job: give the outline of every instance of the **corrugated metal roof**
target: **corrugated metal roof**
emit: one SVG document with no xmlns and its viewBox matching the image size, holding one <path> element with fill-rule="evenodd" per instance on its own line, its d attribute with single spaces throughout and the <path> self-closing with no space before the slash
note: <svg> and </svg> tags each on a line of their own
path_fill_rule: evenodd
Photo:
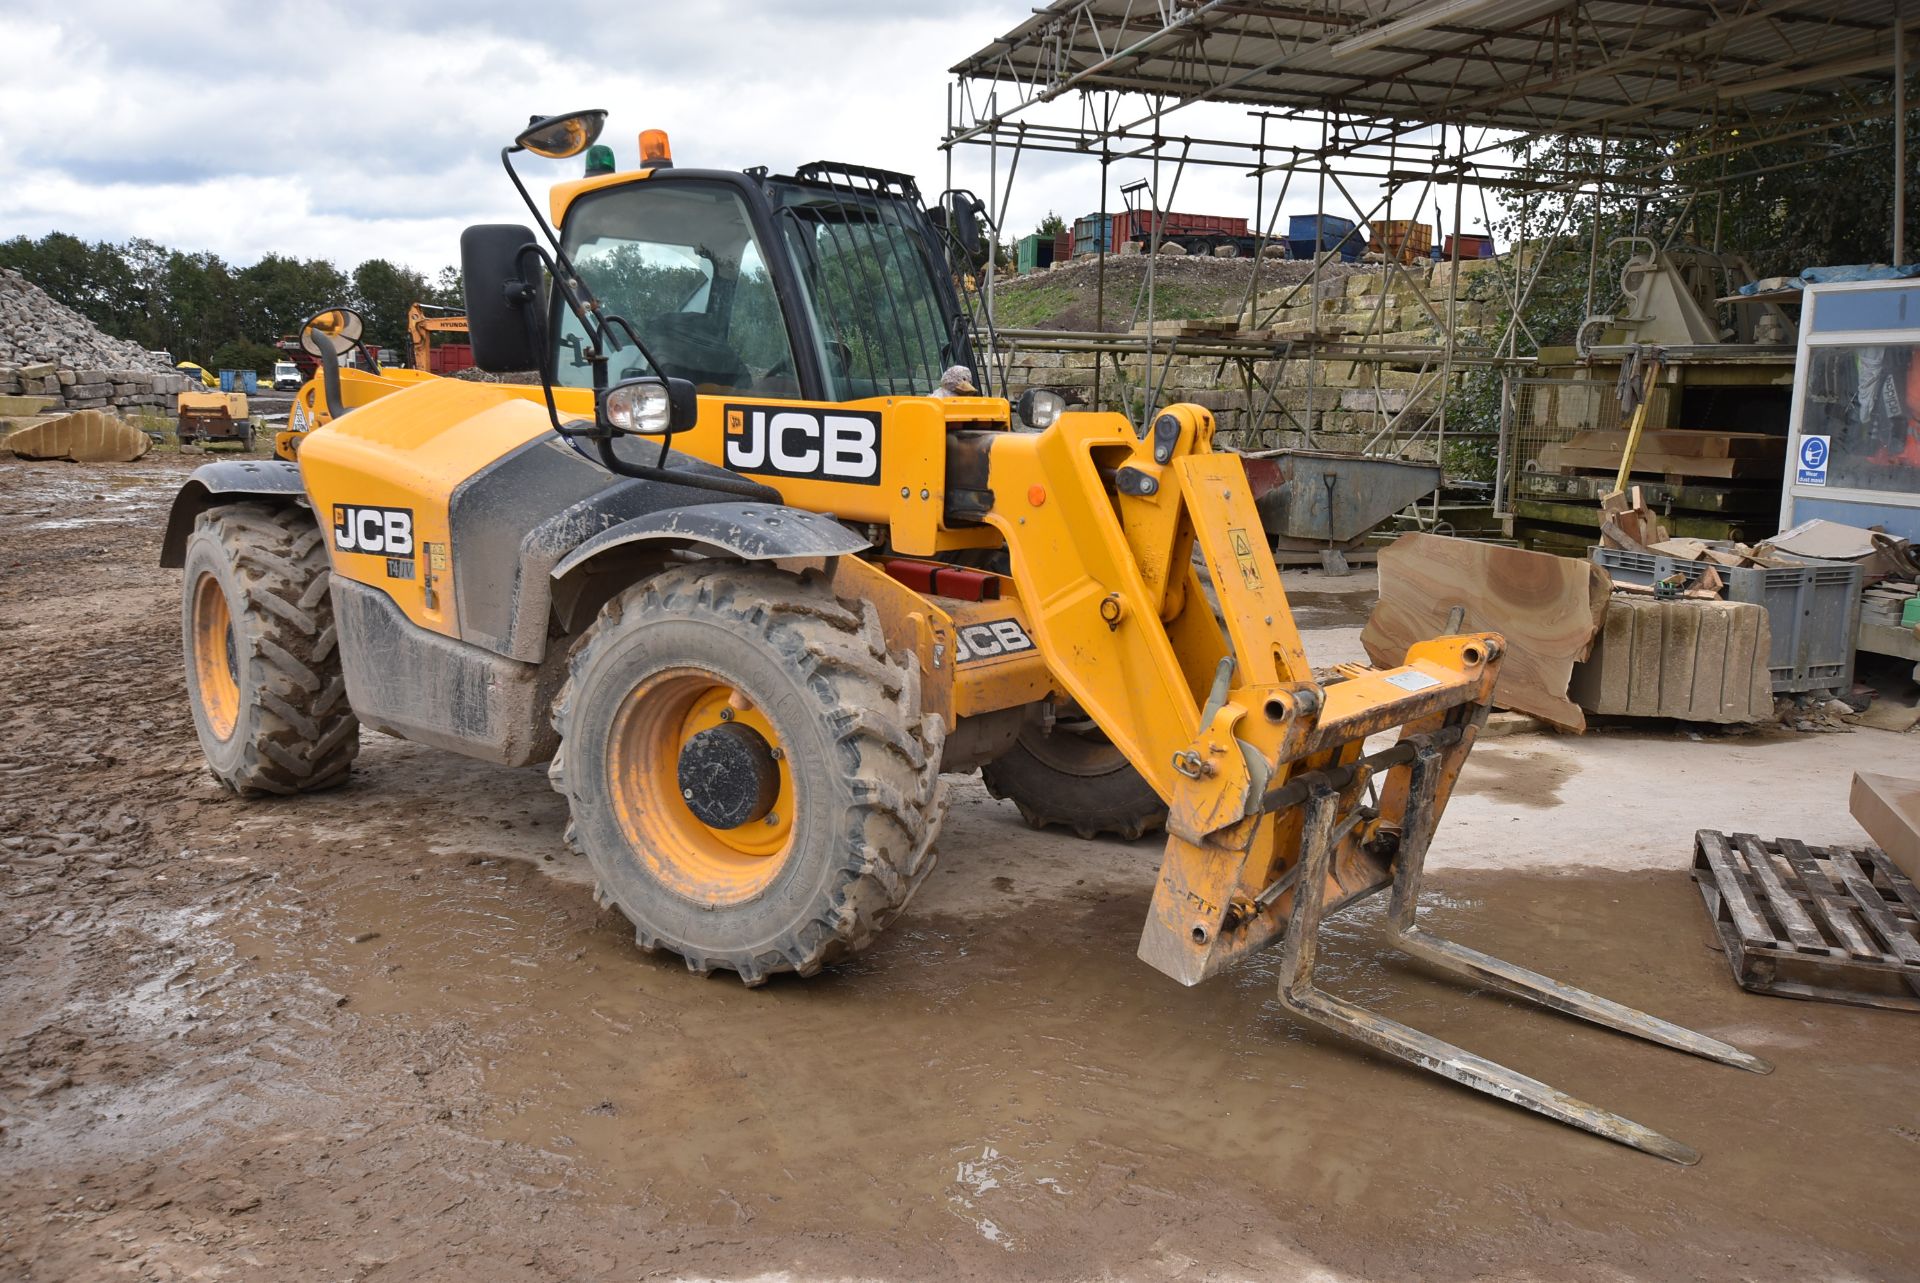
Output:
<svg viewBox="0 0 1920 1283">
<path fill-rule="evenodd" d="M 1376 118 L 1521 130 L 1662 137 L 1823 112 L 1829 117 L 1891 81 L 1893 0 L 1293 0 L 1057 0 L 953 68 L 958 78 L 996 80 L 1011 88 L 998 105 L 1005 117 L 1029 104 L 1080 90 L 1134 91 L 1315 114 L 1340 112 Z"/>
</svg>

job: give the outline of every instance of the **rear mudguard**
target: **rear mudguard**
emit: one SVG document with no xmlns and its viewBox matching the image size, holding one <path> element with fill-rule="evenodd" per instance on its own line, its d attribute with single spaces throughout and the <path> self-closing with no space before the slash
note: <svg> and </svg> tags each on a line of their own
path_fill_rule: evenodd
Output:
<svg viewBox="0 0 1920 1283">
<path fill-rule="evenodd" d="M 175 496 L 166 524 L 159 564 L 165 568 L 181 568 L 184 564 L 185 545 L 199 513 L 219 504 L 254 499 L 272 502 L 306 502 L 305 489 L 297 464 L 278 460 L 229 460 L 206 464 L 196 469 Z"/>
</svg>

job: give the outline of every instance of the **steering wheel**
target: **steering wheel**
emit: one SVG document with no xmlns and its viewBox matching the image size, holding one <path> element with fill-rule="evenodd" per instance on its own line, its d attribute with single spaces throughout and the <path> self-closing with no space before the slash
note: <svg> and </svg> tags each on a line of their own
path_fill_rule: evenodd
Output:
<svg viewBox="0 0 1920 1283">
<path fill-rule="evenodd" d="M 661 373 L 688 379 L 697 384 L 736 387 L 745 383 L 749 373 L 738 352 L 712 332 L 710 324 L 704 317 L 689 313 L 670 313 L 654 319 L 645 338 L 649 347 L 664 368 Z"/>
</svg>

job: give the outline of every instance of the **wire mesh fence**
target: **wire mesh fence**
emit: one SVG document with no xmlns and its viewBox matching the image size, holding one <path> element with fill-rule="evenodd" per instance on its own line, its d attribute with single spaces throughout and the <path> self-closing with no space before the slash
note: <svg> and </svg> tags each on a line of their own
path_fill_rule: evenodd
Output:
<svg viewBox="0 0 1920 1283">
<path fill-rule="evenodd" d="M 1581 432 L 1618 430 L 1624 425 L 1614 385 L 1611 381 L 1509 377 L 1503 381 L 1500 449 L 1495 501 L 1500 516 L 1511 516 L 1513 500 L 1526 494 L 1525 475 L 1539 469 L 1538 457 L 1546 446 L 1562 443 Z"/>
</svg>

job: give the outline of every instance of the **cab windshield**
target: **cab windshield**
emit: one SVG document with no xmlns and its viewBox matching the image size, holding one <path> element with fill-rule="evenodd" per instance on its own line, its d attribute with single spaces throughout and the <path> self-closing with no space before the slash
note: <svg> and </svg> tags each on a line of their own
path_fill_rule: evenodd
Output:
<svg viewBox="0 0 1920 1283">
<path fill-rule="evenodd" d="M 661 366 L 655 370 L 615 326 L 610 336 L 612 380 L 651 374 L 688 379 L 703 393 L 731 393 L 762 397 L 796 397 L 801 391 L 776 290 L 740 192 L 724 182 L 630 183 L 579 198 L 568 215 L 563 243 L 582 280 L 610 313 L 626 319 Z M 593 379 L 584 331 L 569 309 L 557 308 L 556 383 L 589 387 Z"/>
<path fill-rule="evenodd" d="M 656 371 L 615 326 L 609 339 L 611 380 L 654 374 L 691 380 L 701 392 L 776 398 L 801 396 L 794 344 L 805 343 L 824 378 L 823 396 L 832 401 L 933 393 L 949 365 L 968 364 L 967 337 L 917 199 L 781 177 L 765 183 L 779 244 L 764 246 L 754 232 L 745 198 L 732 183 L 691 178 L 625 184 L 581 196 L 569 210 L 562 241 L 582 280 L 610 314 L 625 318 L 660 366 Z M 556 383 L 588 387 L 593 379 L 585 333 L 569 309 L 555 305 Z M 797 309 L 805 318 L 806 335 L 790 337 L 769 265 L 769 253 L 786 254 L 801 285 Z"/>
</svg>

